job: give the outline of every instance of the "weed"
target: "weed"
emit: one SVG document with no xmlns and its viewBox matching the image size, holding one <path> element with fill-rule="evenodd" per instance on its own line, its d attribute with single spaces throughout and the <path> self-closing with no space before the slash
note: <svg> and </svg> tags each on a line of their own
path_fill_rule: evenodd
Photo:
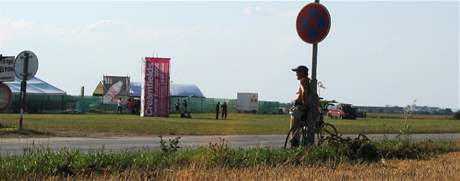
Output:
<svg viewBox="0 0 460 181">
<path fill-rule="evenodd" d="M 160 135 L 160 149 L 161 149 L 163 153 L 173 153 L 177 152 L 178 149 L 181 148 L 179 145 L 181 137 L 176 137 L 172 139 L 168 139 L 168 143 L 164 140 L 162 135 Z"/>
<path fill-rule="evenodd" d="M 408 123 L 408 118 L 411 114 L 411 112 L 407 111 L 405 111 L 403 115 L 403 119 L 401 119 L 401 122 L 397 137 L 397 139 L 409 139 L 410 137 L 412 127 L 411 124 Z"/>
<path fill-rule="evenodd" d="M 457 110 L 454 114 L 453 118 L 456 120 L 460 120 L 460 109 L 458 112 Z"/>
</svg>

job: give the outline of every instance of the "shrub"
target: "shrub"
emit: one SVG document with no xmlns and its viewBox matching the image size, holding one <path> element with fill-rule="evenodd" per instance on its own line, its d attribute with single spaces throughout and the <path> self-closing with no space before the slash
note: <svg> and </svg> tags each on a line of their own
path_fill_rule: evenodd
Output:
<svg viewBox="0 0 460 181">
<path fill-rule="evenodd" d="M 453 117 L 455 120 L 460 120 L 460 110 L 456 112 L 455 113 Z"/>
<path fill-rule="evenodd" d="M 169 144 L 164 140 L 162 135 L 159 136 L 160 140 L 160 148 L 163 153 L 172 153 L 177 152 L 178 149 L 181 148 L 179 145 L 181 137 L 176 137 L 173 139 L 168 139 Z"/>
</svg>

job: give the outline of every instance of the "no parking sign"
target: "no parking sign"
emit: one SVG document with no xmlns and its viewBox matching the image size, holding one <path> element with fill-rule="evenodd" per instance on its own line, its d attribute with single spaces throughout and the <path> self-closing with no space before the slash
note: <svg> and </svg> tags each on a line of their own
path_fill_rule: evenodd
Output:
<svg viewBox="0 0 460 181">
<path fill-rule="evenodd" d="M 309 3 L 300 11 L 297 18 L 296 25 L 297 32 L 301 39 L 306 42 L 312 44 L 317 43 L 323 40 L 328 34 L 330 29 L 331 21 L 330 15 L 326 7 L 318 3 Z"/>
<path fill-rule="evenodd" d="M 312 120 L 307 122 L 308 129 L 307 132 L 307 143 L 312 146 L 315 142 L 315 126 L 318 119 L 318 109 L 319 104 L 317 92 L 317 80 L 316 76 L 317 64 L 317 57 L 318 43 L 324 39 L 328 35 L 330 28 L 331 24 L 331 20 L 330 15 L 326 7 L 320 4 L 319 0 L 315 0 L 315 3 L 310 3 L 303 7 L 299 13 L 296 20 L 296 27 L 297 33 L 302 40 L 308 43 L 313 44 L 312 59 L 312 63 L 311 84 L 309 92 L 314 94 L 312 96 L 308 96 L 308 103 L 309 107 L 308 112 L 308 120 Z"/>
</svg>

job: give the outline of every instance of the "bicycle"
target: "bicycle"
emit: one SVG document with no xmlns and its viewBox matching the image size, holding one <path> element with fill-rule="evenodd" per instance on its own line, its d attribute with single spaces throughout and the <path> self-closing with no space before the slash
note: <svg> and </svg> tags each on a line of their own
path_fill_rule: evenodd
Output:
<svg viewBox="0 0 460 181">
<path fill-rule="evenodd" d="M 338 132 L 335 126 L 329 123 L 324 122 L 324 115 L 327 114 L 328 109 L 327 109 L 330 105 L 334 105 L 330 103 L 332 102 L 326 102 L 320 105 L 320 109 L 318 115 L 318 119 L 315 126 L 315 134 L 317 137 L 318 142 L 316 143 L 320 144 L 326 140 L 326 138 L 334 138 L 339 137 Z M 307 134 L 308 128 L 307 123 L 307 119 L 302 119 L 300 127 L 292 127 L 289 131 L 286 137 L 284 144 L 284 148 L 293 147 L 292 144 L 288 144 L 291 138 L 295 132 L 300 132 L 299 137 L 299 144 L 303 146 L 307 145 Z"/>
</svg>

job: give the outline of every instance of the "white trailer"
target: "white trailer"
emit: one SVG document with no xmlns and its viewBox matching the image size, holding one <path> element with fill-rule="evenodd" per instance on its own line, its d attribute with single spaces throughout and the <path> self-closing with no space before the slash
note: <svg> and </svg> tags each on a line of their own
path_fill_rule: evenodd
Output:
<svg viewBox="0 0 460 181">
<path fill-rule="evenodd" d="M 258 93 L 237 93 L 237 103 L 236 108 L 237 112 L 245 112 L 256 113 L 258 110 Z"/>
</svg>

